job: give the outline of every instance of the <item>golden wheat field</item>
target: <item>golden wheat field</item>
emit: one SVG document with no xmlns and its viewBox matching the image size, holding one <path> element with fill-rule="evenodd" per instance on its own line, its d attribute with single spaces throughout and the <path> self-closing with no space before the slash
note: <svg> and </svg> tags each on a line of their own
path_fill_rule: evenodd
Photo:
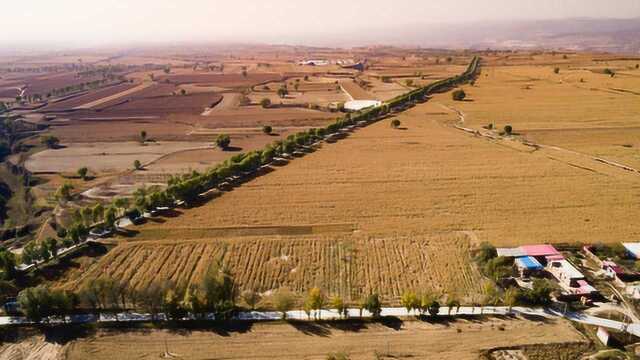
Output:
<svg viewBox="0 0 640 360">
<path fill-rule="evenodd" d="M 255 288 L 265 292 L 285 285 L 302 293 L 314 285 L 353 300 L 370 291 L 379 291 L 387 301 L 394 301 L 405 289 L 430 290 L 471 298 L 481 292 L 481 277 L 470 260 L 470 250 L 483 240 L 501 246 L 542 243 L 615 242 L 637 239 L 640 234 L 640 224 L 635 220 L 640 210 L 640 186 L 637 173 L 602 162 L 574 150 L 549 146 L 539 147 L 523 144 L 522 137 L 481 136 L 456 129 L 453 124 L 477 128 L 504 107 L 504 118 L 514 119 L 520 94 L 509 87 L 524 85 L 513 73 L 524 72 L 541 80 L 534 81 L 530 94 L 546 89 L 551 93 L 545 107 L 559 106 L 555 110 L 522 107 L 521 113 L 531 113 L 530 118 L 509 122 L 518 131 L 528 126 L 565 129 L 589 127 L 592 121 L 580 122 L 581 117 L 568 111 L 581 105 L 580 96 L 564 97 L 566 84 L 560 80 L 566 70 L 561 70 L 557 80 L 547 64 L 489 67 L 484 70 L 475 86 L 465 87 L 472 101 L 452 102 L 450 93 L 437 94 L 428 102 L 396 116 L 401 122 L 400 130 L 390 128 L 390 118 L 354 132 L 348 138 L 334 144 L 324 143 L 321 149 L 267 175 L 255 179 L 199 207 L 179 210 L 179 216 L 157 219 L 137 228 L 137 236 L 125 239 L 101 260 L 60 284 L 74 288 L 103 275 L 128 280 L 132 286 L 143 287 L 155 280 L 167 279 L 184 284 L 199 280 L 209 264 L 219 259 L 229 266 L 243 289 Z M 628 107 L 616 121 L 630 125 L 635 104 L 622 97 L 619 105 Z M 602 107 L 610 103 L 593 101 L 590 106 Z M 515 100 L 504 101 L 496 97 L 498 93 Z M 607 93 L 594 91 L 600 97 Z"/>
<path fill-rule="evenodd" d="M 170 281 L 180 287 L 199 283 L 212 263 L 220 261 L 230 269 L 241 288 L 264 292 L 284 286 L 301 293 L 314 286 L 321 287 L 331 294 L 339 295 L 354 302 L 370 292 L 379 291 L 390 301 L 399 298 L 405 289 L 429 290 L 439 294 L 454 294 L 458 297 L 467 299 L 481 292 L 480 275 L 470 262 L 470 243 L 465 234 L 458 234 L 426 238 L 422 235 L 400 237 L 370 238 L 348 234 L 337 235 L 262 237 L 253 236 L 244 238 L 133 242 L 116 247 L 89 269 L 80 269 L 67 283 L 67 288 L 77 289 L 87 282 L 101 276 L 106 276 L 126 283 L 133 288 L 143 288 L 153 281 Z M 438 256 L 444 252 L 452 256 Z"/>
</svg>

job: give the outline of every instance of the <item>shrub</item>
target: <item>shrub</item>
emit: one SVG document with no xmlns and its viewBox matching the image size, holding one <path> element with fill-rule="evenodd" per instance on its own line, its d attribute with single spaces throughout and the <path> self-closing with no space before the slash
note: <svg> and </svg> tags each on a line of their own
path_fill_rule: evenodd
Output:
<svg viewBox="0 0 640 360">
<path fill-rule="evenodd" d="M 87 179 L 88 169 L 87 167 L 82 167 L 78 169 L 77 173 L 83 181 Z"/>
<path fill-rule="evenodd" d="M 560 70 L 560 69 L 559 67 L 555 67 L 553 71 L 554 71 L 555 74 L 559 74 Z"/>
<path fill-rule="evenodd" d="M 401 124 L 400 120 L 396 119 L 393 119 L 390 124 L 392 128 L 397 129 Z"/>
<path fill-rule="evenodd" d="M 228 134 L 220 134 L 216 139 L 215 144 L 216 142 L 216 146 L 224 150 L 228 148 L 230 144 L 231 140 Z"/>
<path fill-rule="evenodd" d="M 487 242 L 482 242 L 475 256 L 476 261 L 481 262 L 479 263 L 484 264 L 490 260 L 497 257 L 497 252 L 495 247 L 491 244 Z"/>
<path fill-rule="evenodd" d="M 511 135 L 513 130 L 512 126 L 511 125 L 508 125 L 504 126 L 504 133 L 508 135 Z"/>
<path fill-rule="evenodd" d="M 134 160 L 133 165 L 135 170 L 141 170 L 142 168 L 142 164 L 139 160 L 135 159 L 137 160 Z"/>
<path fill-rule="evenodd" d="M 274 306 L 277 311 L 281 312 L 283 319 L 286 319 L 286 312 L 292 309 L 295 304 L 295 297 L 293 293 L 286 289 L 279 289 L 273 296 L 272 301 Z"/>
<path fill-rule="evenodd" d="M 47 135 L 49 136 L 43 136 L 41 139 L 41 143 L 45 145 L 48 148 L 52 149 L 58 146 L 60 142 L 58 138 L 52 135 Z"/>
<path fill-rule="evenodd" d="M 269 108 L 271 105 L 271 100 L 268 98 L 263 98 L 260 102 L 261 106 L 264 108 Z"/>
<path fill-rule="evenodd" d="M 500 256 L 489 260 L 486 262 L 483 268 L 483 272 L 488 276 L 497 281 L 503 278 L 511 276 L 512 272 L 513 260 L 505 257 Z"/>
<path fill-rule="evenodd" d="M 461 101 L 465 99 L 466 95 L 466 93 L 461 89 L 457 89 L 459 90 L 455 90 L 452 94 L 452 99 L 456 101 Z"/>
<path fill-rule="evenodd" d="M 520 289 L 518 296 L 518 303 L 521 303 L 529 305 L 547 305 L 551 302 L 550 295 L 555 289 L 549 281 L 545 279 L 535 279 L 533 282 L 533 289 Z"/>
<path fill-rule="evenodd" d="M 262 128 L 262 132 L 265 134 L 269 135 L 272 134 L 273 129 L 272 128 L 272 127 L 268 125 L 264 125 Z"/>
<path fill-rule="evenodd" d="M 288 91 L 286 87 L 287 86 L 281 86 L 277 91 L 278 96 L 282 98 L 284 98 L 288 95 Z"/>
</svg>

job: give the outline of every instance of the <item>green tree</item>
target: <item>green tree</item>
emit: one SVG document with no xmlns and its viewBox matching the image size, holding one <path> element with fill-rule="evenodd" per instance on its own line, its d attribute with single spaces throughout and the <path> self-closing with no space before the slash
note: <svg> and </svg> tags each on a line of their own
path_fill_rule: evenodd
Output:
<svg viewBox="0 0 640 360">
<path fill-rule="evenodd" d="M 16 270 L 15 268 L 16 264 L 16 258 L 14 253 L 0 246 L 0 280 L 10 280 L 14 278 Z"/>
<path fill-rule="evenodd" d="M 559 74 L 560 70 L 560 69 L 559 67 L 555 67 L 553 71 L 555 74 Z"/>
<path fill-rule="evenodd" d="M 462 89 L 457 89 L 459 90 L 455 90 L 452 94 L 452 99 L 456 101 L 461 101 L 465 99 L 466 98 L 466 94 L 464 90 Z"/>
<path fill-rule="evenodd" d="M 219 134 L 215 141 L 216 145 L 217 146 L 223 150 L 226 150 L 229 146 L 231 142 L 229 135 L 225 134 Z"/>
<path fill-rule="evenodd" d="M 91 208 L 89 207 L 83 207 L 81 211 L 82 219 L 85 226 L 89 226 L 92 225 L 93 221 L 93 212 Z"/>
<path fill-rule="evenodd" d="M 342 298 L 338 296 L 335 296 L 330 299 L 329 304 L 330 307 L 336 310 L 341 318 L 347 318 L 348 316 L 348 308 Z"/>
<path fill-rule="evenodd" d="M 147 139 L 147 132 L 145 130 L 141 130 L 139 135 L 140 137 L 140 141 L 143 143 L 145 143 Z"/>
<path fill-rule="evenodd" d="M 271 105 L 272 104 L 270 99 L 268 98 L 264 98 L 260 101 L 260 106 L 261 104 L 262 108 L 269 108 Z"/>
<path fill-rule="evenodd" d="M 377 318 L 380 316 L 382 309 L 381 302 L 378 293 L 374 293 L 367 296 L 363 301 L 360 308 L 367 310 L 371 314 L 373 318 Z"/>
<path fill-rule="evenodd" d="M 203 298 L 202 292 L 196 284 L 192 284 L 185 293 L 185 296 L 182 302 L 182 307 L 187 311 L 197 317 L 201 315 L 205 310 L 205 301 Z"/>
<path fill-rule="evenodd" d="M 406 308 L 407 312 L 410 312 L 416 309 L 419 309 L 420 305 L 420 302 L 415 292 L 411 291 L 406 291 L 408 292 L 404 292 L 401 298 L 401 302 L 402 306 Z"/>
<path fill-rule="evenodd" d="M 71 200 L 71 191 L 75 188 L 69 183 L 65 183 L 59 186 L 55 193 L 55 198 L 59 200 L 60 201 L 67 201 Z"/>
<path fill-rule="evenodd" d="M 142 170 L 143 168 L 143 166 L 141 162 L 140 161 L 136 159 L 135 161 L 134 159 L 133 166 L 135 170 Z"/>
<path fill-rule="evenodd" d="M 115 224 L 116 220 L 116 215 L 117 211 L 116 210 L 113 206 L 109 206 L 104 212 L 103 219 L 104 217 L 104 223 L 107 228 L 113 228 Z"/>
<path fill-rule="evenodd" d="M 265 125 L 262 127 L 262 131 L 264 134 L 271 135 L 273 130 L 271 126 L 267 125 Z"/>
<path fill-rule="evenodd" d="M 186 315 L 186 311 L 182 305 L 181 300 L 183 297 L 179 290 L 175 289 L 172 287 L 168 287 L 165 291 L 162 306 L 162 310 L 167 317 L 172 320 L 178 320 L 182 318 Z"/>
<path fill-rule="evenodd" d="M 319 288 L 315 287 L 309 290 L 309 292 L 305 300 L 305 304 L 308 308 L 316 311 L 315 314 L 316 319 L 319 319 L 321 317 L 320 312 L 323 308 L 326 302 L 326 297 Z"/>
<path fill-rule="evenodd" d="M 92 213 L 92 219 L 94 223 L 97 223 L 103 220 L 105 212 L 105 209 L 103 205 L 99 203 L 98 203 L 91 209 Z"/>
<path fill-rule="evenodd" d="M 42 246 L 45 247 L 47 252 L 50 253 L 53 258 L 57 258 L 59 248 L 59 244 L 56 238 L 49 237 L 44 240 L 44 242 Z"/>
<path fill-rule="evenodd" d="M 497 257 L 497 251 L 495 247 L 491 244 L 487 242 L 482 242 L 479 247 L 478 251 L 476 252 L 475 259 L 482 264 L 483 264 L 496 257 Z"/>
<path fill-rule="evenodd" d="M 81 179 L 86 181 L 87 179 L 88 172 L 88 168 L 86 167 L 82 167 L 77 170 L 78 177 L 79 175 Z"/>
<path fill-rule="evenodd" d="M 22 310 L 27 318 L 31 321 L 38 323 L 42 321 L 42 319 L 52 314 L 52 301 L 49 289 L 42 285 L 39 286 L 22 290 L 19 294 L 17 300 L 21 310 Z"/>
<path fill-rule="evenodd" d="M 390 124 L 392 128 L 396 129 L 400 127 L 401 123 L 399 119 L 393 119 Z"/>
<path fill-rule="evenodd" d="M 46 146 L 46 147 L 51 149 L 56 148 L 59 144 L 60 142 L 58 138 L 52 135 L 49 135 L 41 137 L 41 143 Z"/>
<path fill-rule="evenodd" d="M 277 93 L 280 98 L 284 98 L 288 95 L 288 91 L 286 87 L 287 86 L 281 86 L 277 91 Z"/>
<path fill-rule="evenodd" d="M 506 125 L 504 128 L 504 133 L 508 135 L 511 135 L 513 130 L 512 126 L 510 125 Z"/>
<path fill-rule="evenodd" d="M 505 291 L 504 296 L 504 303 L 508 308 L 508 312 L 511 313 L 513 306 L 517 304 L 519 293 L 518 289 L 513 287 L 510 287 Z"/>
</svg>

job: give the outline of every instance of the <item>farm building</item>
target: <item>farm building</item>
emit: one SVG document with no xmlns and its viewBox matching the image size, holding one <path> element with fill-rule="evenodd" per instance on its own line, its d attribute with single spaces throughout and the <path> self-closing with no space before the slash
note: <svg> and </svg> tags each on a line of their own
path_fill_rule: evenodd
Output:
<svg viewBox="0 0 640 360">
<path fill-rule="evenodd" d="M 379 106 L 382 104 L 381 101 L 375 100 L 353 100 L 345 103 L 344 106 L 345 111 L 352 112 L 353 112 L 365 109 L 371 107 Z"/>
<path fill-rule="evenodd" d="M 542 245 L 524 245 L 520 247 L 521 251 L 527 255 L 525 256 L 538 257 L 546 257 L 551 256 L 562 255 L 552 245 L 544 244 Z"/>
<path fill-rule="evenodd" d="M 548 261 L 547 270 L 557 279 L 560 285 L 567 294 L 568 295 L 589 296 L 594 294 L 598 291 L 595 288 L 588 284 L 584 277 L 584 275 L 569 262 L 565 259 L 557 256 L 549 256 Z"/>
<path fill-rule="evenodd" d="M 622 243 L 622 244 L 625 248 L 626 249 L 628 254 L 635 259 L 640 259 L 640 243 L 635 242 L 633 243 Z"/>
<path fill-rule="evenodd" d="M 331 63 L 327 60 L 317 59 L 312 59 L 308 60 L 303 60 L 298 63 L 300 65 L 319 66 L 325 66 L 330 64 Z"/>
<path fill-rule="evenodd" d="M 543 270 L 545 268 L 533 257 L 526 256 L 522 257 L 519 257 L 515 259 L 514 263 L 519 272 L 522 277 L 527 277 L 533 274 L 535 274 Z"/>
</svg>

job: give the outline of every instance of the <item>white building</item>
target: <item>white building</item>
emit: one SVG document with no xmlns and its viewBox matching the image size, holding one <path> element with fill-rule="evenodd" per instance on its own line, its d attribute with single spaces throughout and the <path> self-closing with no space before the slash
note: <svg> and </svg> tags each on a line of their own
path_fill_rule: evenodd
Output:
<svg viewBox="0 0 640 360">
<path fill-rule="evenodd" d="M 353 100 L 351 101 L 345 102 L 344 107 L 345 111 L 347 111 L 352 112 L 361 110 L 372 107 L 380 106 L 383 102 L 376 100 Z"/>
</svg>

